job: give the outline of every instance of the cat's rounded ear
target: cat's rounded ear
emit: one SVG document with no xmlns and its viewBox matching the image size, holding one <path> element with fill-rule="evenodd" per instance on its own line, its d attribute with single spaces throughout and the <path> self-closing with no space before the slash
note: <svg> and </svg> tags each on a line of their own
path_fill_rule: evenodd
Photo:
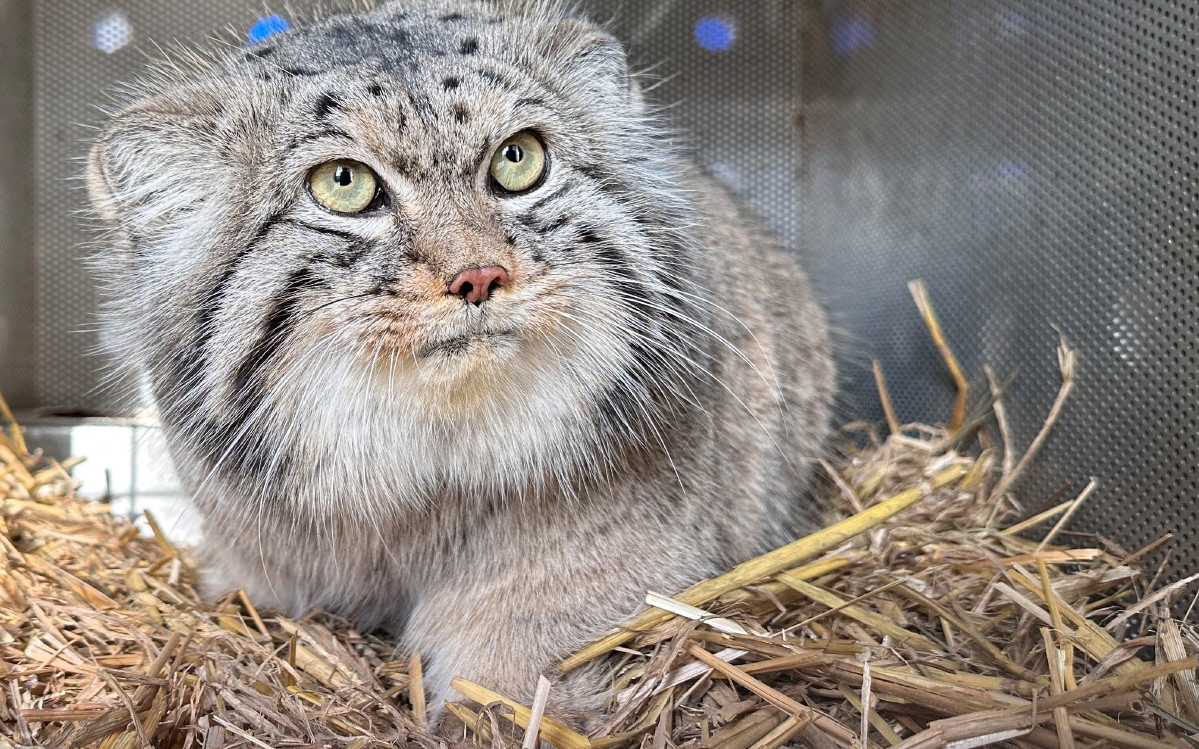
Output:
<svg viewBox="0 0 1199 749">
<path fill-rule="evenodd" d="M 181 181 L 198 181 L 212 158 L 211 134 L 214 130 L 214 117 L 221 104 L 206 96 L 197 98 L 163 95 L 149 98 L 132 105 L 114 116 L 91 149 L 88 161 L 86 180 L 91 201 L 100 216 L 111 222 L 128 222 L 141 208 L 160 215 L 182 200 L 179 189 Z"/>
<path fill-rule="evenodd" d="M 547 43 L 546 54 L 570 69 L 577 70 L 615 85 L 622 91 L 631 92 L 629 67 L 627 54 L 621 42 L 612 34 L 590 22 L 568 17 L 556 23 Z"/>
</svg>

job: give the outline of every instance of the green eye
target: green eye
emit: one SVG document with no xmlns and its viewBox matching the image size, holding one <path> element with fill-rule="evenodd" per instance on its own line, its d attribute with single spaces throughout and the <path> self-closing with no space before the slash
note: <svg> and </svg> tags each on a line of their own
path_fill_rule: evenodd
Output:
<svg viewBox="0 0 1199 749">
<path fill-rule="evenodd" d="M 362 163 L 350 160 L 335 160 L 317 166 L 309 172 L 308 181 L 309 192 L 319 204 L 332 211 L 345 214 L 355 214 L 366 210 L 374 201 L 379 189 L 379 182 L 373 171 Z"/>
<path fill-rule="evenodd" d="M 535 186 L 544 174 L 546 165 L 546 153 L 540 140 L 532 131 L 525 130 L 510 136 L 498 147 L 492 157 L 490 167 L 490 175 L 500 187 L 509 192 L 524 192 Z"/>
</svg>

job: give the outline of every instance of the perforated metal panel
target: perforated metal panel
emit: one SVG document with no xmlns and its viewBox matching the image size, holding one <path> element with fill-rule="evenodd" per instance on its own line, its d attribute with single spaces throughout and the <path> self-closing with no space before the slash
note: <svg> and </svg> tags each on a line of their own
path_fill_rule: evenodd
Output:
<svg viewBox="0 0 1199 749">
<path fill-rule="evenodd" d="M 1134 550 L 1173 531 L 1172 572 L 1199 571 L 1199 311 L 1197 60 L 1199 3 L 1119 0 L 1020 0 L 923 1 L 832 0 L 808 7 L 802 241 L 822 259 L 817 274 L 855 351 L 878 357 L 885 363 L 897 409 L 906 420 L 944 419 L 952 394 L 947 375 L 931 388 L 928 373 L 942 371 L 903 282 L 924 277 L 966 371 L 977 374 L 986 362 L 1017 378 L 1006 399 L 1018 449 L 1029 444 L 1059 387 L 1054 351 L 1058 327 L 1081 354 L 1077 385 L 1060 424 L 1024 484 L 1023 496 L 1047 498 L 1060 489 L 1073 495 L 1094 475 L 1101 486 L 1070 526 L 1099 532 Z M 861 366 L 846 369 L 854 413 L 879 413 L 870 374 Z"/>
<path fill-rule="evenodd" d="M 1195 353 L 1199 291 L 1196 202 L 1196 2 L 1192 0 L 758 0 L 662 0 L 639 3 L 599 0 L 582 4 L 595 18 L 611 18 L 638 61 L 666 80 L 654 93 L 704 166 L 740 191 L 779 235 L 801 253 L 843 333 L 844 416 L 880 416 L 867 364 L 873 356 L 883 360 L 900 415 L 907 420 L 944 419 L 953 393 L 905 289 L 909 278 L 926 278 L 956 351 L 972 375 L 986 362 L 1017 378 L 1006 399 L 1018 447 L 1032 439 L 1056 390 L 1055 324 L 1081 352 L 1079 381 L 1062 423 L 1025 481 L 1026 497 L 1076 491 L 1093 475 L 1102 486 L 1074 523 L 1136 548 L 1167 530 L 1175 532 L 1172 575 L 1199 568 L 1196 503 L 1199 486 L 1199 361 Z M 93 286 L 77 260 L 84 226 L 74 213 L 86 203 L 77 176 L 103 90 L 135 75 L 152 40 L 198 40 L 227 25 L 242 37 L 262 12 L 252 1 L 37 1 L 38 340 L 38 404 L 100 411 L 112 404 L 95 386 L 99 361 L 84 354 L 92 345 Z M 111 18 L 123 12 L 128 29 Z"/>
<path fill-rule="evenodd" d="M 36 305 L 32 279 L 33 259 L 34 164 L 29 158 L 33 138 L 32 93 L 32 3 L 28 0 L 0 0 L 0 392 L 14 408 L 28 407 L 37 400 L 34 374 L 36 315 Z"/>
</svg>

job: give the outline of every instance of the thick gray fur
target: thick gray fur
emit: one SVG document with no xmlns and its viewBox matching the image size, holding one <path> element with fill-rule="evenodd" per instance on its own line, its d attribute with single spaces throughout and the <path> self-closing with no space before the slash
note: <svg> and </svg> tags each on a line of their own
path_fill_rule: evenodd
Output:
<svg viewBox="0 0 1199 749">
<path fill-rule="evenodd" d="M 644 104 L 620 44 L 605 31 L 549 2 L 507 3 L 404 0 L 354 14 L 336 15 L 243 49 L 161 65 L 110 123 L 91 153 L 89 185 L 94 205 L 111 229 L 98 259 L 112 298 L 107 320 L 117 358 L 135 363 L 150 384 L 181 477 L 205 516 L 207 594 L 243 586 L 256 603 L 296 615 L 320 606 L 366 625 L 392 624 L 423 657 L 433 706 L 452 696 L 449 679 L 458 674 L 528 701 L 538 675 L 639 608 L 647 590 L 674 592 L 793 537 L 817 518 L 805 490 L 824 439 L 834 379 L 825 322 L 800 269 L 720 189 L 689 166 Z M 379 174 L 389 196 L 385 209 L 353 217 L 322 210 L 307 193 L 305 176 L 313 166 L 339 157 L 365 162 Z M 501 195 L 488 183 L 488 162 L 499 141 L 524 128 L 541 134 L 551 161 L 545 182 L 526 194 Z M 551 701 L 559 716 L 584 724 L 602 705 L 602 671 L 586 669 L 559 679 Z M 508 269 L 512 282 L 478 307 L 446 292 L 449 281 L 462 268 L 495 264 Z"/>
</svg>

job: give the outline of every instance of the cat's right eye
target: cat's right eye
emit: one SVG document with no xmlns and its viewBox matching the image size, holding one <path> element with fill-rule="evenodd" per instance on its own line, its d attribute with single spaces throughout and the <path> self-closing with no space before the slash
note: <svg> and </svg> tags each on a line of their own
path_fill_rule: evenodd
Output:
<svg viewBox="0 0 1199 749">
<path fill-rule="evenodd" d="M 308 185 L 309 193 L 318 204 L 331 211 L 343 214 L 356 214 L 365 211 L 375 203 L 381 189 L 378 178 L 370 168 L 360 162 L 342 159 L 323 163 L 313 168 L 308 174 Z"/>
</svg>

